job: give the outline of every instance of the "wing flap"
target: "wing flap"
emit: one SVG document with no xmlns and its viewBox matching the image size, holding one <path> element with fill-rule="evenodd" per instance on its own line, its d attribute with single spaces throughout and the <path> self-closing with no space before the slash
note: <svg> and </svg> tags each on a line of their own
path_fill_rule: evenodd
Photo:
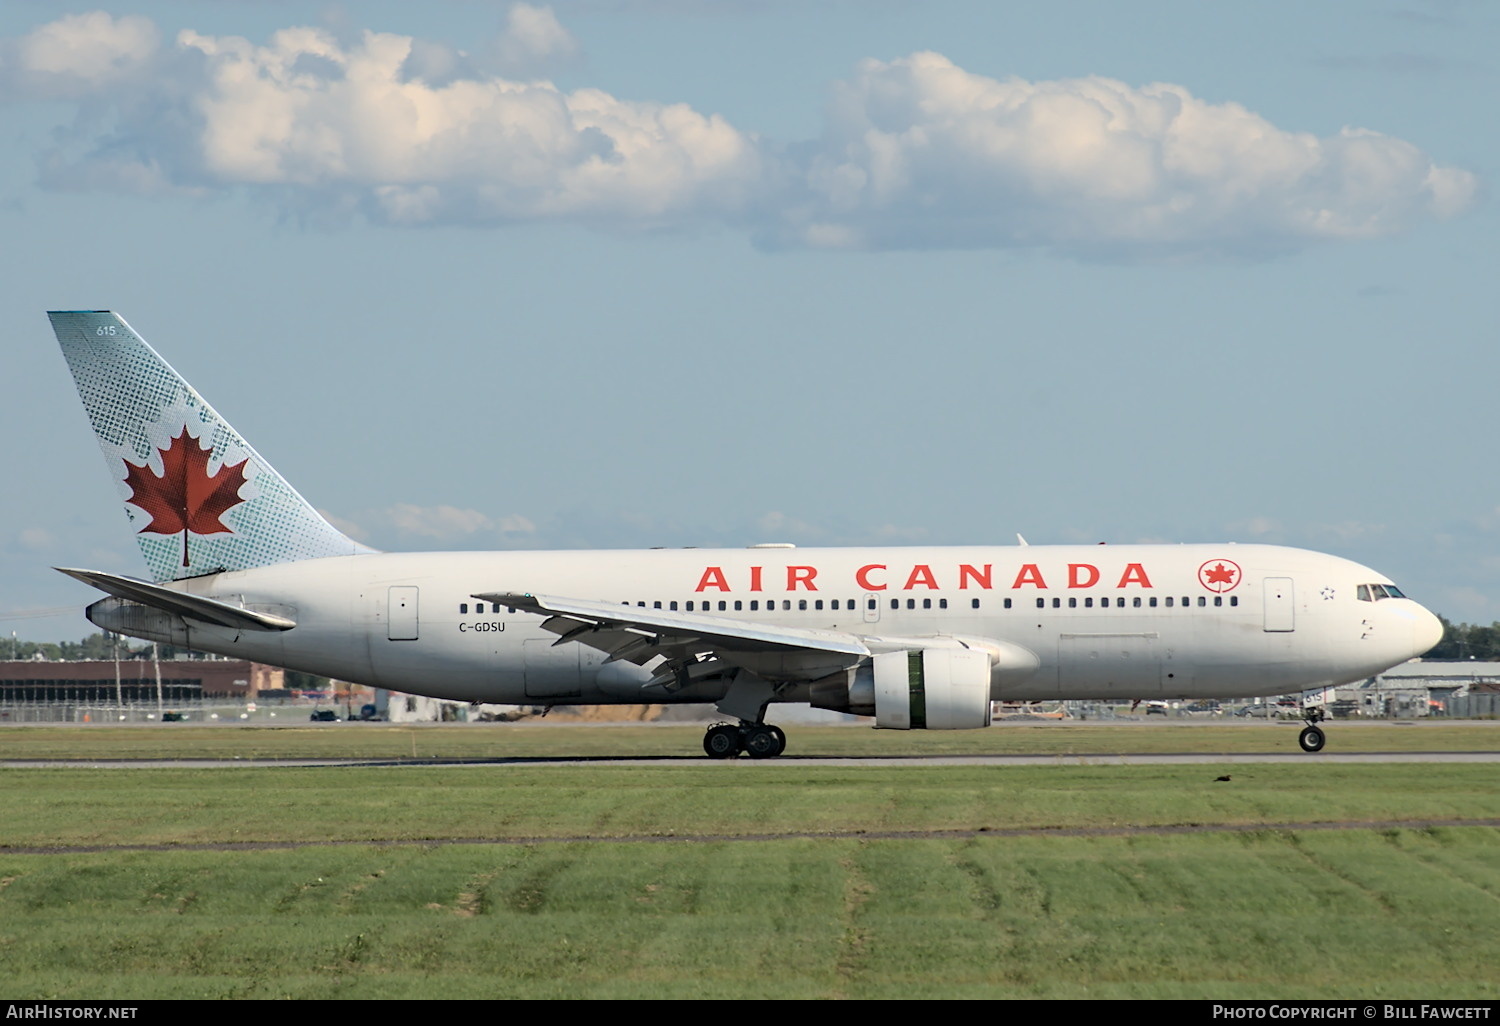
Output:
<svg viewBox="0 0 1500 1026">
<path fill-rule="evenodd" d="M 474 598 L 580 624 L 592 624 L 607 631 L 654 637 L 658 647 L 678 647 L 698 644 L 715 651 L 750 652 L 818 652 L 860 658 L 871 654 L 865 644 L 853 635 L 838 631 L 754 623 L 741 619 L 639 608 L 627 605 L 525 593 L 495 592 L 473 594 Z"/>
</svg>

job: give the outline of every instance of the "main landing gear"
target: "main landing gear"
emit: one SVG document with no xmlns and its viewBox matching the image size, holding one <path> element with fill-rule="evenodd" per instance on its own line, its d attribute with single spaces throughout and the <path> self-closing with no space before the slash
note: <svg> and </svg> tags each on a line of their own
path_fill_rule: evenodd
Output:
<svg viewBox="0 0 1500 1026">
<path fill-rule="evenodd" d="M 1325 713 L 1321 707 L 1312 707 L 1304 710 L 1304 717 L 1307 724 L 1299 735 L 1299 744 L 1304 752 L 1313 753 L 1321 751 L 1326 743 L 1326 738 L 1322 729 L 1315 725 L 1324 719 Z"/>
<path fill-rule="evenodd" d="M 704 736 L 703 746 L 706 754 L 713 758 L 733 758 L 744 752 L 755 758 L 772 758 L 782 754 L 786 744 L 786 734 L 777 726 L 760 723 L 742 723 L 738 725 L 724 723 L 711 726 Z"/>
</svg>

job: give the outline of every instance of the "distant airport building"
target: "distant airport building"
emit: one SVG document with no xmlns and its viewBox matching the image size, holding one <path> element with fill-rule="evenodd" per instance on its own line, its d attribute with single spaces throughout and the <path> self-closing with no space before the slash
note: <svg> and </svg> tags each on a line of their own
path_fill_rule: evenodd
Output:
<svg viewBox="0 0 1500 1026">
<path fill-rule="evenodd" d="M 0 662 L 0 707 L 58 703 L 82 705 L 102 705 L 156 703 L 158 699 L 157 663 L 148 659 L 127 659 L 119 661 L 20 661 Z M 183 704 L 211 698 L 251 700 L 264 691 L 281 690 L 286 686 L 283 669 L 242 660 L 212 659 L 160 660 L 160 699 L 167 704 Z"/>
<path fill-rule="evenodd" d="M 1332 710 L 1334 715 L 1408 718 L 1435 715 L 1459 718 L 1500 715 L 1500 662 L 1415 660 L 1395 666 L 1359 685 L 1337 688 Z"/>
</svg>

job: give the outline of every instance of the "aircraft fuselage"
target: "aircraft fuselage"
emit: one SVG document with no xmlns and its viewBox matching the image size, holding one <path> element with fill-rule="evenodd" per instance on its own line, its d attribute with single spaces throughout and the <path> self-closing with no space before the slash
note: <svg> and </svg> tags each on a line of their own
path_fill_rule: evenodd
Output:
<svg viewBox="0 0 1500 1026">
<path fill-rule="evenodd" d="M 1383 575 L 1340 557 L 1275 546 L 1222 544 L 1159 546 L 922 547 L 879 549 L 762 548 L 563 552 L 474 552 L 375 554 L 322 558 L 199 577 L 174 583 L 171 588 L 295 620 L 296 628 L 276 633 L 218 627 L 109 598 L 89 608 L 94 623 L 123 633 L 402 691 L 471 702 L 537 704 L 715 701 L 726 690 L 721 681 L 643 690 L 652 669 L 608 658 L 605 653 L 542 628 L 544 616 L 474 599 L 475 594 L 502 592 L 567 595 L 646 610 L 730 617 L 750 623 L 835 630 L 899 649 L 902 639 L 961 638 L 1000 642 L 1034 654 L 1034 666 L 996 663 L 990 680 L 993 700 L 1190 698 L 1268 695 L 1362 679 L 1423 652 L 1438 639 L 1438 621 L 1420 605 L 1402 597 L 1361 598 L 1361 586 L 1390 585 Z M 807 701 L 805 690 L 789 689 L 778 698 Z"/>
</svg>

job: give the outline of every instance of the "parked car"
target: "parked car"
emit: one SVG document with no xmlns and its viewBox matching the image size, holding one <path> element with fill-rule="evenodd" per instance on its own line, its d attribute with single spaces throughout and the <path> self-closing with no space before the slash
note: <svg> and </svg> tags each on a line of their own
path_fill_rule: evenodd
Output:
<svg viewBox="0 0 1500 1026">
<path fill-rule="evenodd" d="M 338 722 L 339 718 L 335 712 L 331 710 L 317 710 L 311 713 L 310 718 L 311 722 Z"/>
</svg>

